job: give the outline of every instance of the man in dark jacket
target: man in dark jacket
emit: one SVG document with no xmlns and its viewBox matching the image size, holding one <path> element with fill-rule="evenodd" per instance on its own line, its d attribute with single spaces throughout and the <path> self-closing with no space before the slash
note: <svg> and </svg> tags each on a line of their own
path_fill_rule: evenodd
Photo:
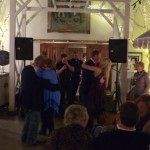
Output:
<svg viewBox="0 0 150 150">
<path fill-rule="evenodd" d="M 94 79 L 94 72 L 89 70 L 83 69 L 81 80 L 81 83 L 79 91 L 80 96 L 80 100 L 81 104 L 85 105 L 86 106 L 87 104 L 88 94 L 90 90 L 92 83 Z M 87 65 L 94 66 L 98 66 L 96 65 L 100 62 L 101 56 L 101 55 L 100 51 L 96 50 L 95 49 L 92 53 L 92 57 L 86 62 Z"/>
<path fill-rule="evenodd" d="M 137 131 L 136 130 L 135 126 L 139 119 L 139 114 L 137 106 L 133 103 L 131 102 L 127 102 L 123 104 L 122 105 L 120 111 L 120 120 L 117 126 L 117 129 L 110 132 L 101 133 L 97 138 L 95 138 L 93 145 L 95 146 L 94 150 L 149 150 L 150 141 L 150 137 L 148 134 Z"/>
<path fill-rule="evenodd" d="M 43 105 L 43 89 L 46 88 L 50 90 L 58 90 L 59 88 L 59 86 L 58 85 L 54 85 L 50 83 L 47 80 L 40 78 L 36 75 L 36 71 L 43 66 L 44 60 L 43 62 L 44 58 L 42 56 L 38 56 L 32 65 L 25 66 L 22 72 L 21 79 L 21 89 L 20 98 L 21 102 L 25 115 L 25 119 L 24 126 L 22 132 L 22 142 L 26 142 L 27 145 L 31 146 L 37 144 L 36 137 L 37 139 L 38 124 L 39 126 L 40 121 L 40 117 L 41 117 L 40 113 Z"/>
<path fill-rule="evenodd" d="M 71 94 L 72 84 L 71 80 L 72 74 L 73 71 L 74 73 L 74 67 L 73 67 L 68 59 L 67 54 L 61 54 L 61 61 L 59 61 L 56 65 L 56 72 L 58 75 L 60 86 L 61 96 L 60 111 L 60 116 L 62 117 L 64 113 L 64 109 L 69 105 L 73 103 L 72 100 Z"/>
</svg>

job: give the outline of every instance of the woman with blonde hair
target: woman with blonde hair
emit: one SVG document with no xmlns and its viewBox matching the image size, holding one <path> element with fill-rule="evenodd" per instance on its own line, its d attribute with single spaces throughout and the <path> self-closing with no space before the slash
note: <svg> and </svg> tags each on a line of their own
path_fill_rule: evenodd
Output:
<svg viewBox="0 0 150 150">
<path fill-rule="evenodd" d="M 93 128 L 93 120 L 96 116 L 98 122 L 99 115 L 100 116 L 104 111 L 105 94 L 104 90 L 108 87 L 110 73 L 111 67 L 112 62 L 111 61 L 109 58 L 105 57 L 106 58 L 102 58 L 101 63 L 100 61 L 99 66 L 91 66 L 84 64 L 86 63 L 82 64 L 82 68 L 89 70 L 94 71 L 94 74 L 95 78 L 92 84 L 89 94 L 87 102 L 87 107 L 90 118 L 89 117 L 89 122 L 88 126 L 90 130 L 91 129 Z"/>
</svg>

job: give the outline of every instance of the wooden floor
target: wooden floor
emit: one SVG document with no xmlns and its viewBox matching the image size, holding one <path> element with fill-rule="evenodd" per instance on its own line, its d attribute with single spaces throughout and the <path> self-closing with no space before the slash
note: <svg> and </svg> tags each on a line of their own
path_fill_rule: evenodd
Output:
<svg viewBox="0 0 150 150">
<path fill-rule="evenodd" d="M 45 144 L 37 145 L 39 146 L 29 147 L 27 146 L 21 142 L 21 131 L 23 126 L 24 120 L 20 116 L 16 115 L 12 115 L 8 114 L 7 108 L 0 108 L 0 149 L 3 150 L 44 150 L 44 148 Z M 100 120 L 101 124 L 104 125 L 109 125 L 113 124 L 115 116 L 111 114 L 109 115 L 104 115 Z M 58 128 L 63 126 L 63 120 L 59 118 L 56 118 L 55 121 L 55 127 Z M 44 136 L 38 135 L 38 139 L 41 141 L 46 141 L 48 137 L 46 136 Z"/>
<path fill-rule="evenodd" d="M 37 146 L 31 147 L 26 146 L 26 145 L 21 142 L 21 131 L 23 126 L 24 120 L 20 117 L 18 115 L 12 116 L 8 115 L 7 110 L 3 109 L 0 109 L 0 149 L 3 150 L 36 150 L 44 150 L 44 144 L 41 144 Z M 63 126 L 63 122 L 62 119 L 56 119 L 56 128 L 60 128 L 58 127 Z M 46 141 L 47 140 L 47 136 L 40 136 L 39 134 L 38 139 L 42 141 Z"/>
</svg>

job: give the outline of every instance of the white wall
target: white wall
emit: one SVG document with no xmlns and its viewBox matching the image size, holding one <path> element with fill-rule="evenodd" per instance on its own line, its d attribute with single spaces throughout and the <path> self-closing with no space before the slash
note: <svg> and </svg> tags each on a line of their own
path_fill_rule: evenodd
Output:
<svg viewBox="0 0 150 150">
<path fill-rule="evenodd" d="M 101 23 L 100 19 L 103 17 L 99 17 L 101 16 L 95 14 L 91 14 L 90 29 L 90 34 L 86 34 L 72 33 L 58 33 L 54 32 L 50 33 L 47 32 L 47 19 L 48 17 L 46 12 L 41 12 L 37 17 L 33 19 L 33 20 L 27 27 L 27 36 L 36 38 L 41 39 L 60 39 L 77 40 L 93 40 L 104 41 L 108 41 L 109 38 L 112 37 L 112 30 L 109 24 L 103 19 L 102 19 L 103 21 Z"/>
<path fill-rule="evenodd" d="M 28 37 L 32 37 L 35 39 L 54 39 L 78 40 L 89 40 L 108 41 L 110 37 L 111 38 L 113 33 L 113 29 L 112 28 L 102 16 L 97 14 L 91 14 L 90 29 L 90 34 L 68 33 L 48 33 L 47 30 L 47 19 L 48 17 L 47 12 L 40 12 L 27 26 L 27 30 L 26 36 Z M 145 69 L 147 72 L 148 68 L 148 64 L 149 62 L 147 56 L 147 50 L 136 49 L 131 46 L 133 45 L 129 45 L 129 51 L 132 52 L 143 52 L 143 60 L 145 64 Z M 40 44 L 38 43 L 34 43 L 34 58 L 40 54 Z M 8 47 L 9 47 L 8 43 L 8 33 L 7 31 L 5 38 L 4 45 L 4 49 L 10 51 Z M 42 6 L 47 6 L 47 0 L 41 0 Z M 30 5 L 31 6 L 38 6 L 36 2 L 37 1 L 32 1 Z M 27 12 L 27 19 L 34 13 L 32 12 Z M 27 64 L 31 63 L 31 61 L 27 61 Z M 8 70 L 8 66 L 6 66 L 7 71 Z M 6 6 L 9 7 L 9 5 Z M 7 15 L 7 13 L 4 14 Z M 132 44 L 131 41 L 130 44 Z"/>
</svg>

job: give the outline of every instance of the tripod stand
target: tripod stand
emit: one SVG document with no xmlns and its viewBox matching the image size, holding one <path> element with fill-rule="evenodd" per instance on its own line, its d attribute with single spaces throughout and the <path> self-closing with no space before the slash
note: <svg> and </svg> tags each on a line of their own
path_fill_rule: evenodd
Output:
<svg viewBox="0 0 150 150">
<path fill-rule="evenodd" d="M 115 112 L 116 114 L 119 110 L 120 106 L 122 102 L 121 101 L 121 92 L 119 80 L 119 71 L 118 67 L 119 69 L 118 64 L 117 62 L 116 67 L 116 71 L 115 69 L 116 73 L 116 77 L 115 86 L 115 90 L 112 96 L 113 98 L 115 95 Z"/>
</svg>

